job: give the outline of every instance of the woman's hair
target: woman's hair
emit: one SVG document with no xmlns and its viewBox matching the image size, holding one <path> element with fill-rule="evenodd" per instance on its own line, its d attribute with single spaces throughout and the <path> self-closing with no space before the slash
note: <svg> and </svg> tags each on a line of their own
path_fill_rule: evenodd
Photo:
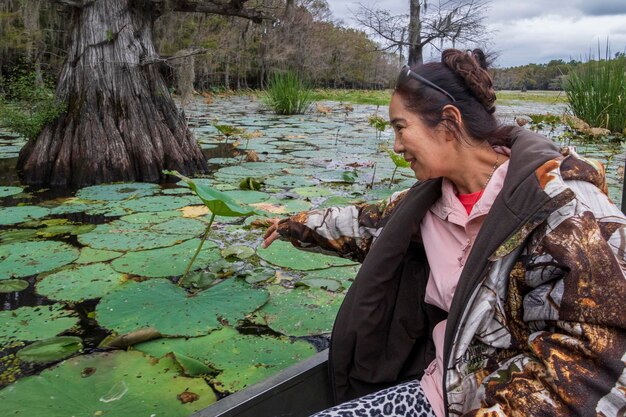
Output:
<svg viewBox="0 0 626 417">
<path fill-rule="evenodd" d="M 494 115 L 496 97 L 491 76 L 488 71 L 489 62 L 484 52 L 478 48 L 467 52 L 454 49 L 447 49 L 442 52 L 441 62 L 434 62 L 412 66 L 411 70 L 417 77 L 404 74 L 400 75 L 394 93 L 400 95 L 406 107 L 418 115 L 431 127 L 442 123 L 460 139 L 461 129 L 454 120 L 443 113 L 444 106 L 453 105 L 458 108 L 462 116 L 465 132 L 474 140 L 486 140 L 493 145 L 505 144 L 511 128 L 500 125 Z M 435 84 L 434 88 L 428 82 Z M 423 82 L 420 78 L 428 80 Z"/>
</svg>

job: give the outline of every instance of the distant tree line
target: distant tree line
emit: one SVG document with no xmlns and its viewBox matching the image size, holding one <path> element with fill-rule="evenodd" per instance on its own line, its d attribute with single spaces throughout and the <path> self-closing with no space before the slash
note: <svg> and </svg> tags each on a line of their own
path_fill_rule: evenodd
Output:
<svg viewBox="0 0 626 417">
<path fill-rule="evenodd" d="M 166 12 L 154 22 L 154 43 L 163 60 L 161 67 L 171 87 L 182 86 L 191 80 L 196 90 L 256 88 L 264 88 L 273 72 L 292 71 L 302 76 L 318 87 L 347 88 L 387 88 L 397 71 L 398 61 L 392 54 L 379 51 L 376 44 L 362 31 L 343 27 L 333 21 L 327 2 L 323 0 L 257 0 L 255 6 L 277 18 L 259 23 L 233 16 L 222 16 L 213 14 Z M 36 72 L 41 80 L 46 76 L 55 78 L 63 63 L 69 43 L 68 34 L 68 9 L 57 3 L 40 0 L 5 0 L 0 5 L 0 75 L 6 77 L 18 67 Z"/>
</svg>

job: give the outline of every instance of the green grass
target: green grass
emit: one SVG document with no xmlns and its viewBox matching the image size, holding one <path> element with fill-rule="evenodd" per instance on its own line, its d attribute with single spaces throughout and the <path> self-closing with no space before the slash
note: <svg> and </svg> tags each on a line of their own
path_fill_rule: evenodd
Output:
<svg viewBox="0 0 626 417">
<path fill-rule="evenodd" d="M 264 97 L 264 102 L 278 114 L 283 115 L 302 114 L 308 109 L 313 101 L 311 90 L 305 82 L 296 74 L 291 72 L 285 73 L 276 73 L 270 80 L 268 88 Z"/>
<path fill-rule="evenodd" d="M 525 102 L 535 102 L 547 104 L 566 103 L 567 99 L 566 94 L 562 91 L 534 90 L 524 92 L 517 90 L 501 90 L 496 92 L 497 96 L 497 100 L 496 104 L 512 104 L 512 102 L 524 101 Z"/>
<path fill-rule="evenodd" d="M 572 112 L 578 117 L 593 127 L 599 127 L 608 129 L 614 132 L 623 132 L 626 127 L 626 56 L 611 59 L 607 48 L 606 59 L 588 62 L 581 66 L 577 71 L 570 73 L 564 85 Z"/>
<path fill-rule="evenodd" d="M 312 95 L 314 101 L 336 101 L 345 103 L 377 105 L 382 106 L 387 106 L 391 98 L 392 90 L 357 90 L 335 89 L 315 89 Z"/>
</svg>

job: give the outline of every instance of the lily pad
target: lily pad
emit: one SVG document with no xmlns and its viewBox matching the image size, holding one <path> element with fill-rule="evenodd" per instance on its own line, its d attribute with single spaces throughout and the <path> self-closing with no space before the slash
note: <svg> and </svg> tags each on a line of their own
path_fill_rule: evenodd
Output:
<svg viewBox="0 0 626 417">
<path fill-rule="evenodd" d="M 119 352 L 103 353 L 81 356 L 67 360 L 56 366 L 43 371 L 40 375 L 24 378 L 0 391 L 0 402 L 4 410 L 10 410 L 12 416 L 45 417 L 90 416 L 149 416 L 186 417 L 216 401 L 216 395 L 203 379 L 183 377 L 180 373 L 181 369 L 172 358 L 166 358 L 156 361 L 139 352 Z M 34 394 L 38 400 L 33 401 Z"/>
<path fill-rule="evenodd" d="M 28 288 L 29 284 L 28 281 L 17 279 L 7 279 L 5 280 L 0 280 L 0 293 L 5 293 L 18 292 Z"/>
<path fill-rule="evenodd" d="M 36 342 L 24 348 L 17 352 L 16 356 L 23 361 L 38 363 L 47 363 L 61 360 L 73 355 L 81 351 L 83 346 L 80 338 L 73 336 L 59 336 Z"/>
<path fill-rule="evenodd" d="M 271 294 L 270 301 L 256 314 L 264 319 L 269 327 L 276 331 L 289 336 L 310 336 L 330 333 L 336 316 L 345 294 L 338 294 L 319 289 L 298 287 L 292 291 L 279 286 L 271 286 L 269 289 Z"/>
<path fill-rule="evenodd" d="M 315 348 L 306 341 L 291 341 L 286 338 L 263 337 L 242 335 L 232 328 L 226 327 L 203 337 L 193 338 L 161 339 L 135 345 L 136 349 L 156 357 L 161 357 L 169 352 L 201 361 L 213 368 L 223 371 L 211 381 L 219 392 L 234 392 L 261 381 L 289 366 L 315 354 Z"/>
<path fill-rule="evenodd" d="M 79 251 L 75 248 L 67 244 L 53 241 L 37 241 L 33 242 L 20 242 L 3 245 L 0 246 L 0 279 L 5 279 L 13 277 L 23 277 L 33 275 L 52 270 L 72 262 L 79 256 Z"/>
<path fill-rule="evenodd" d="M 13 310 L 0 311 L 0 344 L 5 344 L 11 340 L 16 340 L 33 341 L 46 339 L 54 336 L 78 324 L 79 319 L 76 314 L 68 310 L 64 310 L 62 305 L 58 304 L 33 307 L 23 307 Z"/>
<path fill-rule="evenodd" d="M 179 209 L 186 206 L 194 203 L 195 199 L 190 196 L 149 196 L 137 199 L 133 199 L 128 201 L 124 201 L 121 205 L 122 208 L 136 212 L 155 212 Z"/>
<path fill-rule="evenodd" d="M 44 217 L 51 213 L 49 209 L 43 207 L 33 206 L 17 206 L 15 207 L 10 207 L 0 208 L 0 225 L 10 225 L 17 224 Z"/>
<path fill-rule="evenodd" d="M 301 175 L 283 175 L 266 179 L 265 182 L 266 186 L 289 189 L 297 187 L 301 187 L 310 186 L 315 184 L 319 181 L 313 180 L 315 179 L 305 177 Z"/>
<path fill-rule="evenodd" d="M 129 252 L 112 262 L 112 266 L 116 271 L 146 277 L 165 277 L 178 276 L 183 274 L 191 258 L 194 254 L 199 244 L 200 239 L 192 239 L 185 242 L 169 247 L 143 251 Z M 191 270 L 200 269 L 222 258 L 217 250 L 217 246 L 213 241 L 206 241 L 201 252 L 198 255 Z"/>
<path fill-rule="evenodd" d="M 243 204 L 249 204 L 261 202 L 266 200 L 271 197 L 269 194 L 257 191 L 249 190 L 235 190 L 233 191 L 225 191 L 224 194 L 228 196 L 238 203 Z"/>
<path fill-rule="evenodd" d="M 313 187 L 300 187 L 291 189 L 291 192 L 294 192 L 305 198 L 316 198 L 329 196 L 334 193 L 330 189 L 317 186 Z"/>
<path fill-rule="evenodd" d="M 161 334 L 167 336 L 199 336 L 209 333 L 227 323 L 234 324 L 248 314 L 254 311 L 264 304 L 268 298 L 267 292 L 261 289 L 255 289 L 242 281 L 234 279 L 226 280 L 208 289 L 190 296 L 184 289 L 178 287 L 167 280 L 156 279 L 138 283 L 130 282 L 118 290 L 102 298 L 96 310 L 97 317 L 99 324 L 120 334 L 146 327 L 153 327 Z"/>
<path fill-rule="evenodd" d="M 26 241 L 31 240 L 37 236 L 37 229 L 13 229 L 11 230 L 3 230 L 0 236 L 0 241 L 2 244 L 9 243 L 13 243 Z"/>
<path fill-rule="evenodd" d="M 67 268 L 46 276 L 36 283 L 36 290 L 38 294 L 43 295 L 50 299 L 74 302 L 80 302 L 89 299 L 99 298 L 105 295 L 120 285 L 123 281 L 123 275 L 115 271 L 108 264 L 98 263 L 87 265 Z"/>
<path fill-rule="evenodd" d="M 361 265 L 357 264 L 352 266 L 341 266 L 318 270 L 308 271 L 303 275 L 303 280 L 317 280 L 332 279 L 340 282 L 344 288 L 348 288 L 356 276 Z"/>
<path fill-rule="evenodd" d="M 81 249 L 79 258 L 74 262 L 77 264 L 89 264 L 108 261 L 109 260 L 115 259 L 123 255 L 123 253 L 113 251 L 94 249 L 89 247 L 85 247 Z"/>
<path fill-rule="evenodd" d="M 8 197 L 9 196 L 16 195 L 22 192 L 23 188 L 19 187 L 7 186 L 4 186 L 0 187 L 0 198 Z"/>
<path fill-rule="evenodd" d="M 256 254 L 261 258 L 274 265 L 295 270 L 314 270 L 327 268 L 332 266 L 353 265 L 356 263 L 347 259 L 305 251 L 296 248 L 288 242 L 282 241 L 276 241 L 266 249 L 259 247 Z"/>
<path fill-rule="evenodd" d="M 343 288 L 341 282 L 333 279 L 325 278 L 306 278 L 296 283 L 296 286 L 304 286 L 314 288 L 319 288 L 330 291 L 336 292 Z"/>
<path fill-rule="evenodd" d="M 81 244 L 89 246 L 95 249 L 100 249 L 118 251 L 134 251 L 151 249 L 171 246 L 195 236 L 195 233 L 186 234 L 178 233 L 174 230 L 167 233 L 150 230 L 150 226 L 126 222 L 119 220 L 106 224 L 98 225 L 93 231 L 78 236 L 78 240 Z"/>
<path fill-rule="evenodd" d="M 269 198 L 271 199 L 259 203 L 251 204 L 251 206 L 259 210 L 262 210 L 272 214 L 290 214 L 308 210 L 313 206 L 310 202 L 301 200 L 289 199 L 285 199 Z"/>
<path fill-rule="evenodd" d="M 135 224 L 156 224 L 165 222 L 165 221 L 180 217 L 182 216 L 181 212 L 177 210 L 166 210 L 168 211 L 148 212 L 141 212 L 124 216 L 119 219 L 119 220 Z"/>
<path fill-rule="evenodd" d="M 222 250 L 221 253 L 224 258 L 227 258 L 231 256 L 240 259 L 246 259 L 255 254 L 254 249 L 248 246 L 242 245 L 236 245 L 228 247 Z"/>
<path fill-rule="evenodd" d="M 147 183 L 120 183 L 116 184 L 108 184 L 85 187 L 80 190 L 76 193 L 76 197 L 86 200 L 119 201 L 134 198 L 149 196 L 157 193 L 160 189 L 159 185 Z"/>
</svg>

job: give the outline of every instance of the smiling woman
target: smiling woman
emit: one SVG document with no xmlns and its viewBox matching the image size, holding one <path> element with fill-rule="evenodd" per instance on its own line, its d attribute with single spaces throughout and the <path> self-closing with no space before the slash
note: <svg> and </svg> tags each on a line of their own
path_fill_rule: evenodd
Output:
<svg viewBox="0 0 626 417">
<path fill-rule="evenodd" d="M 626 320 L 622 314 L 626 290 L 623 244 L 626 218 L 607 197 L 603 168 L 588 163 L 569 150 L 559 150 L 550 140 L 520 128 L 499 125 L 494 116 L 496 98 L 483 51 L 445 50 L 440 61 L 402 70 L 388 110 L 395 133 L 394 149 L 408 160 L 419 182 L 409 190 L 397 193 L 384 203 L 303 212 L 286 219 L 276 219 L 266 233 L 265 247 L 281 237 L 308 249 L 317 246 L 364 262 L 336 317 L 331 343 L 330 362 L 335 399 L 345 402 L 316 416 L 320 417 L 371 415 L 421 416 L 544 415 L 616 415 L 626 404 L 622 358 L 626 352 Z"/>
</svg>

